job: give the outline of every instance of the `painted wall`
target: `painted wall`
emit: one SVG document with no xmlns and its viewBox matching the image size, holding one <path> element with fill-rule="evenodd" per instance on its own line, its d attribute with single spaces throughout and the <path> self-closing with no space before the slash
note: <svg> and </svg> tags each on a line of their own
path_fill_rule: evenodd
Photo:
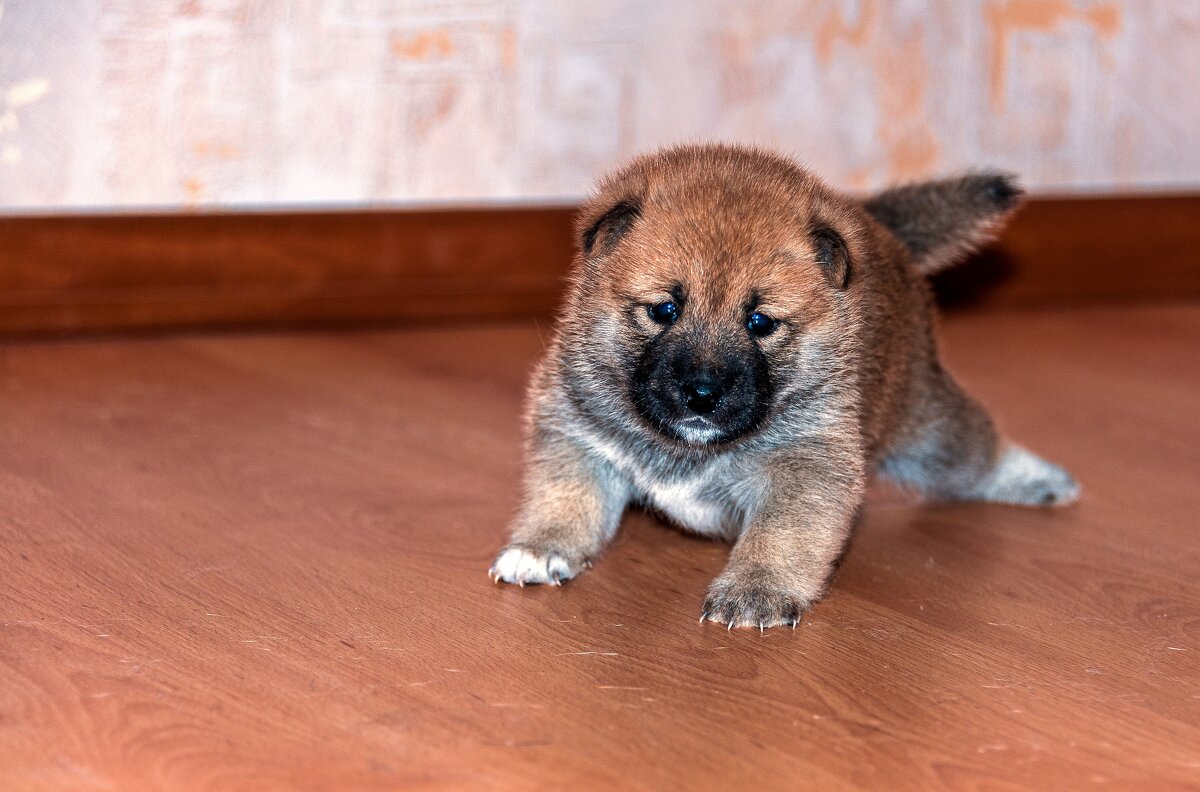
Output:
<svg viewBox="0 0 1200 792">
<path fill-rule="evenodd" d="M 0 208 L 33 210 L 90 207 L 249 205 L 571 199 L 585 191 L 597 172 L 638 151 L 679 140 L 720 139 L 773 144 L 793 153 L 843 187 L 858 188 L 984 163 L 1016 170 L 1041 191 L 1195 189 L 1200 183 L 1200 3 L 1195 0 L 816 0 L 809 2 L 460 0 L 5 0 L 0 9 Z"/>
</svg>

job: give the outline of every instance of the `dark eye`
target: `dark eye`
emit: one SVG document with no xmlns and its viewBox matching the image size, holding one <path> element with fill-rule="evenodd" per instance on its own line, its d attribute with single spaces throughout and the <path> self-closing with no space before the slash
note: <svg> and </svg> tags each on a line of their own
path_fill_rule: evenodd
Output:
<svg viewBox="0 0 1200 792">
<path fill-rule="evenodd" d="M 777 323 L 771 318 L 760 312 L 755 312 L 750 314 L 747 320 L 746 326 L 751 335 L 758 337 L 763 337 L 768 335 L 774 331 Z"/>
<path fill-rule="evenodd" d="M 675 302 L 671 301 L 666 301 L 648 307 L 648 312 L 652 320 L 660 324 L 668 325 L 673 323 L 678 319 L 680 312 L 679 308 Z"/>
</svg>

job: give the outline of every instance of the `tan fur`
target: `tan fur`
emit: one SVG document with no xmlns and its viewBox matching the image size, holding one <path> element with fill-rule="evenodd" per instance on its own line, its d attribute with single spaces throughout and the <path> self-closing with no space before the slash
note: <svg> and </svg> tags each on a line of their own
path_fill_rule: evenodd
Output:
<svg viewBox="0 0 1200 792">
<path fill-rule="evenodd" d="M 910 252 L 922 237 L 913 231 L 904 243 L 858 202 L 832 190 L 789 160 L 760 151 L 720 146 L 674 148 L 636 160 L 604 181 L 579 214 L 580 251 L 555 336 L 533 379 L 529 401 L 529 448 L 525 499 L 509 544 L 492 569 L 493 577 L 515 583 L 560 582 L 586 568 L 612 536 L 627 503 L 656 508 L 685 528 L 735 541 L 727 568 L 710 586 L 703 617 L 735 626 L 794 625 L 804 610 L 821 597 L 862 505 L 867 479 L 874 469 L 930 496 L 1028 503 L 1067 502 L 1077 491 L 1068 474 L 1028 454 L 1006 451 L 986 413 L 944 372 L 935 353 L 930 292 Z M 693 369 L 767 372 L 730 381 L 761 385 L 745 405 L 761 407 L 761 419 L 728 441 L 690 441 L 687 427 L 654 425 L 637 401 L 651 387 L 670 390 L 671 381 L 644 373 L 671 342 Z M 935 265 L 989 233 L 1012 204 L 987 209 L 986 195 L 969 214 L 949 218 L 912 211 L 911 192 L 880 195 L 874 209 L 898 229 L 936 225 Z M 684 303 L 678 325 L 657 325 L 647 308 L 673 299 Z M 777 330 L 762 338 L 747 336 L 746 315 L 752 309 L 778 321 Z M 934 185 L 916 203 L 927 209 L 941 189 Z M 652 371 L 691 372 L 662 364 Z M 951 181 L 953 190 L 970 190 L 964 181 Z"/>
</svg>

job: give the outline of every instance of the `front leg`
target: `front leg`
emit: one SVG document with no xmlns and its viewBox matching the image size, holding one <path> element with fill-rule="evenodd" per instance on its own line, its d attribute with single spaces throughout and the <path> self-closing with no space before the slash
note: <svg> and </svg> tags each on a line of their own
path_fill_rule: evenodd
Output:
<svg viewBox="0 0 1200 792">
<path fill-rule="evenodd" d="M 524 499 L 508 545 L 497 557 L 489 572 L 493 580 L 519 584 L 558 584 L 581 573 L 612 537 L 629 497 L 628 483 L 607 463 L 588 455 L 571 439 L 555 431 L 538 431 L 535 427 L 526 474 Z"/>
<path fill-rule="evenodd" d="M 701 618 L 729 625 L 764 628 L 781 625 L 795 627 L 804 611 L 820 598 L 849 537 L 853 522 L 865 496 L 865 459 L 860 450 L 821 444 L 820 448 L 794 449 L 783 457 L 772 460 L 767 467 L 768 487 L 761 505 L 734 546 L 725 570 L 709 587 Z"/>
</svg>

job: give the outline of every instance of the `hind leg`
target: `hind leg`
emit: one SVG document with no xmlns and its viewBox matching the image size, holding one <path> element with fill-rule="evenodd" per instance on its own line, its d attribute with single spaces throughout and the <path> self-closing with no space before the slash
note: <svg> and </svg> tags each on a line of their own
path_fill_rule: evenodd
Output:
<svg viewBox="0 0 1200 792">
<path fill-rule="evenodd" d="M 935 499 L 987 501 L 1028 506 L 1066 505 L 1077 500 L 1080 488 L 1068 471 L 1000 438 L 987 412 L 947 377 L 925 399 L 904 438 L 880 463 L 880 474 Z"/>
</svg>

